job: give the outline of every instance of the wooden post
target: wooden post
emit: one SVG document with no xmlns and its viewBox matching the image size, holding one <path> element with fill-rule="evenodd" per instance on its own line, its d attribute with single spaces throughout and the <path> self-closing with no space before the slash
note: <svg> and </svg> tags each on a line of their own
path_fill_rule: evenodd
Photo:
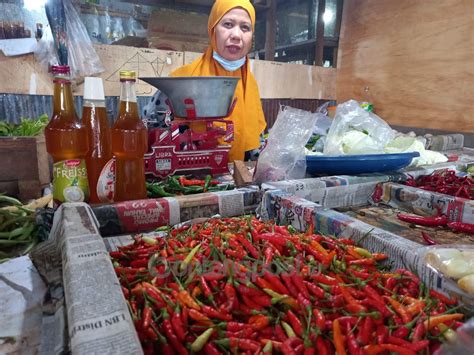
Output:
<svg viewBox="0 0 474 355">
<path fill-rule="evenodd" d="M 277 0 L 268 0 L 269 9 L 266 12 L 266 27 L 265 50 L 265 60 L 273 61 L 275 56 L 276 36 L 276 16 Z"/>
<path fill-rule="evenodd" d="M 323 64 L 324 41 L 324 25 L 323 16 L 325 9 L 325 4 L 326 4 L 325 0 L 318 0 L 318 15 L 316 27 L 316 44 L 315 57 L 315 61 L 314 65 L 318 66 L 322 66 Z"/>
</svg>

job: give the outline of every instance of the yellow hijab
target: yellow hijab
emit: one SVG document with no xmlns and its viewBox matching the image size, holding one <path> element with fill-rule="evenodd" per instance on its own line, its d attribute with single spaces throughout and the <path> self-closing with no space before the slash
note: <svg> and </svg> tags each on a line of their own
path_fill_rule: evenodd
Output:
<svg viewBox="0 0 474 355">
<path fill-rule="evenodd" d="M 255 23 L 255 11 L 253 6 L 249 0 L 216 0 L 209 15 L 208 26 L 208 31 L 211 44 L 202 56 L 189 64 L 179 68 L 170 74 L 173 76 L 228 76 L 241 78 L 238 83 L 235 91 L 236 105 L 230 118 L 234 125 L 234 139 L 229 155 L 229 161 L 239 160 L 243 160 L 245 151 L 251 150 L 259 147 L 260 143 L 259 137 L 265 128 L 266 124 L 262 108 L 257 84 L 255 79 L 250 71 L 248 57 L 245 63 L 240 69 L 233 72 L 228 71 L 213 59 L 213 50 L 216 50 L 214 28 L 225 14 L 234 8 L 239 7 L 245 9 L 248 13 L 251 20 L 253 30 Z"/>
</svg>

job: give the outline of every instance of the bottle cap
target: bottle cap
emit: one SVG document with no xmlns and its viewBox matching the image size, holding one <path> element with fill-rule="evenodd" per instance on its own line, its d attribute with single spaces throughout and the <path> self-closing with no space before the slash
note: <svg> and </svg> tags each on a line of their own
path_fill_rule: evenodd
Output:
<svg viewBox="0 0 474 355">
<path fill-rule="evenodd" d="M 84 94 L 83 99 L 86 100 L 100 100 L 104 101 L 105 99 L 104 93 L 103 82 L 101 78 L 93 77 L 85 77 L 84 86 Z"/>
<path fill-rule="evenodd" d="M 136 78 L 136 72 L 134 71 L 123 70 L 119 72 L 120 76 L 120 79 L 124 79 L 135 80 Z"/>
<path fill-rule="evenodd" d="M 53 65 L 52 67 L 52 71 L 53 75 L 60 74 L 70 74 L 70 68 L 69 66 L 61 65 Z"/>
</svg>

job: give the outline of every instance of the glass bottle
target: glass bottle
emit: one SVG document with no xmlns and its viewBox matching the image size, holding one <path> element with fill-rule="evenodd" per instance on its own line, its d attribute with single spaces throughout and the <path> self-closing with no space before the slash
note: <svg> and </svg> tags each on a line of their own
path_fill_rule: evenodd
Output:
<svg viewBox="0 0 474 355">
<path fill-rule="evenodd" d="M 82 117 L 82 124 L 86 127 L 88 134 L 89 150 L 86 156 L 86 161 L 90 191 L 90 203 L 99 203 L 101 201 L 98 195 L 98 185 L 99 177 L 104 167 L 112 157 L 111 134 L 107 116 L 104 92 L 102 79 L 94 77 L 86 77 L 84 84 L 84 98 Z"/>
<path fill-rule="evenodd" d="M 140 199 L 144 199 L 147 197 L 145 181 L 144 155 L 148 149 L 147 140 L 147 129 L 139 116 L 135 90 L 136 75 L 134 71 L 120 71 L 121 90 L 119 112 L 118 117 L 112 128 L 112 150 L 115 157 L 115 177 L 114 202 Z"/>
<path fill-rule="evenodd" d="M 371 92 L 370 94 L 370 90 L 368 86 L 364 86 L 363 100 L 361 104 L 361 107 L 365 109 L 365 110 L 369 112 L 373 112 L 374 111 L 374 107 Z"/>
<path fill-rule="evenodd" d="M 70 78 L 70 68 L 67 66 L 52 66 L 54 80 L 53 113 L 50 121 L 45 129 L 46 147 L 53 160 L 53 196 L 56 207 L 63 202 L 77 202 L 88 201 L 89 195 L 89 191 L 85 158 L 88 151 L 88 140 L 86 128 L 81 124 L 75 110 Z"/>
</svg>

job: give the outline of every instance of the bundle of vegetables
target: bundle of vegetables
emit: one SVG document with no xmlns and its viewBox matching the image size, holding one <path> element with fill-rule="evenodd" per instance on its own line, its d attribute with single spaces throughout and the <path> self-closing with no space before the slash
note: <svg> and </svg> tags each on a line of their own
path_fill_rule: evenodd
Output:
<svg viewBox="0 0 474 355">
<path fill-rule="evenodd" d="M 20 124 L 15 124 L 9 123 L 5 121 L 0 121 L 0 136 L 36 136 L 43 132 L 43 130 L 48 123 L 49 119 L 47 115 L 43 114 L 36 119 L 21 118 Z"/>
<path fill-rule="evenodd" d="M 207 175 L 204 179 L 189 179 L 184 176 L 168 176 L 165 180 L 146 183 L 148 197 L 154 198 L 165 197 L 170 197 L 178 195 L 183 195 L 207 192 L 230 190 L 234 188 L 234 184 L 222 184 L 216 180 L 213 180 L 211 176 Z"/>
<path fill-rule="evenodd" d="M 432 174 L 420 176 L 416 179 L 410 176 L 405 183 L 406 185 L 420 188 L 425 190 L 437 192 L 453 196 L 466 198 L 469 199 L 474 199 L 474 180 L 469 176 L 457 176 L 455 170 L 447 169 L 433 172 Z"/>
<path fill-rule="evenodd" d="M 363 354 L 389 353 L 412 354 L 435 349 L 444 338 L 455 336 L 454 330 L 461 325 L 462 313 L 456 313 L 456 301 L 424 286 L 416 275 L 406 270 L 385 271 L 378 262 L 387 258 L 385 254 L 373 253 L 358 247 L 350 240 L 327 237 L 312 233 L 312 228 L 306 233 L 298 233 L 291 227 L 277 226 L 270 222 L 261 222 L 252 217 L 211 219 L 203 223 L 169 230 L 167 237 L 157 239 L 136 235 L 133 243 L 110 253 L 140 339 L 146 353 L 185 354 L 190 352 L 207 354 L 234 353 L 265 354 L 269 353 L 288 354 Z"/>
<path fill-rule="evenodd" d="M 35 219 L 35 209 L 43 207 L 52 199 L 51 194 L 40 199 L 36 200 L 29 204 L 25 205 L 15 198 L 0 194 L 0 263 L 4 262 L 15 256 L 27 254 L 38 242 L 37 233 L 37 229 Z"/>
</svg>

